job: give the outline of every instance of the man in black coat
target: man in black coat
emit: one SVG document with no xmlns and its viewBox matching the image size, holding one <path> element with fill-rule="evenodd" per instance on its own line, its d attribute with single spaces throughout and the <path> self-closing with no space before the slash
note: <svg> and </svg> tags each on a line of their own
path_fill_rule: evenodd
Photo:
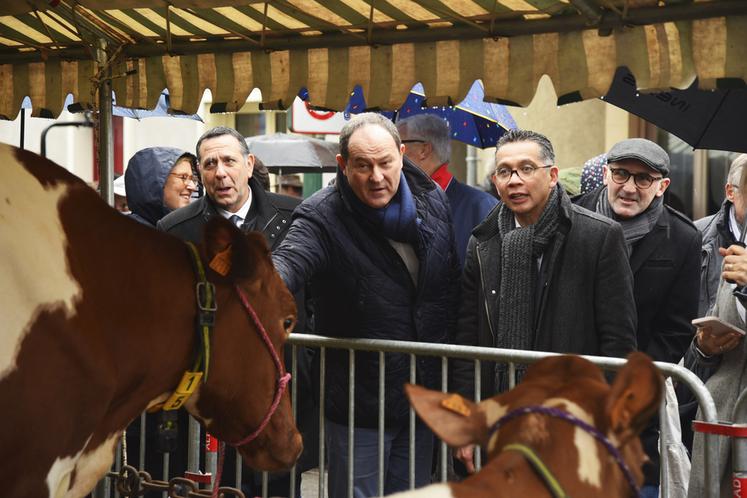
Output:
<svg viewBox="0 0 747 498">
<path fill-rule="evenodd" d="M 509 130 L 497 143 L 494 182 L 503 202 L 474 230 L 469 243 L 462 280 L 462 291 L 457 338 L 458 344 L 515 349 L 623 357 L 635 350 L 636 313 L 633 298 L 633 279 L 627 259 L 622 230 L 616 222 L 572 204 L 560 185 L 552 145 L 546 137 L 538 133 L 524 130 Z M 481 382 L 483 399 L 509 387 L 506 365 L 483 364 Z M 474 397 L 474 370 L 472 362 L 455 362 L 453 387 L 466 397 Z M 457 449 L 455 456 L 464 462 L 468 470 L 474 470 L 471 447 Z"/>
<path fill-rule="evenodd" d="M 216 127 L 203 134 L 198 141 L 196 147 L 199 173 L 206 192 L 205 196 L 186 206 L 170 213 L 158 222 L 157 227 L 182 239 L 197 243 L 201 240 L 203 227 L 212 216 L 221 216 L 232 221 L 243 231 L 258 231 L 264 234 L 269 246 L 273 250 L 279 245 L 288 230 L 293 209 L 300 203 L 299 199 L 267 192 L 253 176 L 255 157 L 250 153 L 244 137 L 232 128 Z M 306 357 L 308 353 L 305 348 L 298 348 L 299 359 L 297 377 L 294 381 L 299 383 L 297 414 L 299 428 L 303 434 L 316 434 L 318 424 L 310 376 L 310 362 Z M 299 289 L 295 294 L 298 311 L 298 319 L 295 331 L 305 333 L 306 325 L 304 289 Z M 278 478 L 270 480 L 270 493 L 274 496 L 288 496 L 289 484 L 286 478 Z M 301 460 L 313 459 L 317 454 L 314 436 L 304 438 L 305 448 Z M 291 359 L 291 348 L 286 348 L 285 361 L 289 367 Z M 251 474 L 244 472 L 244 483 L 251 481 Z M 232 459 L 227 459 L 226 468 L 233 468 Z M 259 494 L 258 483 L 250 483 L 255 485 L 253 494 Z M 186 431 L 186 425 L 180 422 L 180 430 Z M 226 456 L 234 454 L 230 450 Z M 297 487 L 301 482 L 298 476 Z"/>
<path fill-rule="evenodd" d="M 615 220 L 622 225 L 634 280 L 634 294 L 638 319 L 637 340 L 639 349 L 658 361 L 677 363 L 683 356 L 692 340 L 695 330 L 690 321 L 697 316 L 699 302 L 701 235 L 689 219 L 663 203 L 663 195 L 670 183 L 668 154 L 656 144 L 646 139 L 635 138 L 625 140 L 614 145 L 607 155 L 607 164 L 604 169 L 604 186 L 573 199 L 575 203 Z M 645 487 L 651 486 L 652 492 L 659 485 L 658 458 L 658 422 L 649 427 L 642 435 L 643 443 L 652 464 L 645 467 Z"/>
<path fill-rule="evenodd" d="M 334 337 L 384 339 L 441 343 L 452 342 L 458 291 L 458 267 L 455 243 L 445 194 L 429 177 L 403 157 L 404 147 L 392 122 L 377 114 L 365 113 L 355 116 L 341 129 L 339 167 L 335 184 L 324 188 L 298 206 L 285 240 L 272 255 L 276 268 L 292 292 L 311 282 L 316 331 Z M 354 497 L 377 496 L 379 354 L 358 352 L 355 356 L 354 463 Z M 385 358 L 384 449 L 385 466 L 384 491 L 386 495 L 408 489 L 409 406 L 402 387 L 409 378 L 409 354 L 387 354 Z M 326 362 L 325 422 L 328 453 L 330 497 L 347 496 L 348 442 L 348 351 L 329 350 Z M 430 482 L 433 435 L 418 421 L 415 432 L 415 486 L 422 486 Z M 439 362 L 432 358 L 419 358 L 416 363 L 417 383 L 432 387 L 439 387 Z"/>
</svg>

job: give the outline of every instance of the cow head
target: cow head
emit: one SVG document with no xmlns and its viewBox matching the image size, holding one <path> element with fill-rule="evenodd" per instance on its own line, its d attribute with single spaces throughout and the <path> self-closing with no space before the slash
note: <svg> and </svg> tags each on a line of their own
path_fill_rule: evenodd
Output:
<svg viewBox="0 0 747 498">
<path fill-rule="evenodd" d="M 436 434 L 449 445 L 455 447 L 478 444 L 487 450 L 488 462 L 481 472 L 464 481 L 467 486 L 471 479 L 504 479 L 498 486 L 519 485 L 505 494 L 510 496 L 531 495 L 521 480 L 531 480 L 536 487 L 538 479 L 532 470 L 522 475 L 518 468 L 529 467 L 520 453 L 501 451 L 507 444 L 518 443 L 533 449 L 570 495 L 595 496 L 603 494 L 607 496 L 629 496 L 631 489 L 620 469 L 604 446 L 583 430 L 562 419 L 535 413 L 524 415 L 507 422 L 498 431 L 491 434 L 490 429 L 498 419 L 516 408 L 531 406 L 557 407 L 594 426 L 618 448 L 638 484 L 642 483 L 641 467 L 646 458 L 637 436 L 658 408 L 663 388 L 662 378 L 649 358 L 641 353 L 632 353 L 625 367 L 617 374 L 613 385 L 609 387 L 599 368 L 583 358 L 575 356 L 557 356 L 544 359 L 531 366 L 523 380 L 516 388 L 477 404 L 456 395 L 427 390 L 419 386 L 407 385 L 406 391 L 415 410 Z"/>
<path fill-rule="evenodd" d="M 208 279 L 216 284 L 217 302 L 216 321 L 213 336 L 208 381 L 200 388 L 199 395 L 185 405 L 190 412 L 204 423 L 210 433 L 231 444 L 244 439 L 258 428 L 269 411 L 278 388 L 278 379 L 284 372 L 278 371 L 271 352 L 265 343 L 250 314 L 241 302 L 235 285 L 240 287 L 267 333 L 282 365 L 284 342 L 296 323 L 296 307 L 294 299 L 273 267 L 268 247 L 261 233 L 243 234 L 231 223 L 217 216 L 207 224 L 204 237 L 204 257 L 208 267 Z M 259 470 L 278 470 L 292 466 L 302 450 L 302 440 L 293 420 L 287 389 L 269 422 L 256 438 L 238 448 L 248 465 Z"/>
</svg>

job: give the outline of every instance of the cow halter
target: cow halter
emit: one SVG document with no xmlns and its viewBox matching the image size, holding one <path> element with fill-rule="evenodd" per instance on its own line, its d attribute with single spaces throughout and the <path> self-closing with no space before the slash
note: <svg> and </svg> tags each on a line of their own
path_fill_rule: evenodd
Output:
<svg viewBox="0 0 747 498">
<path fill-rule="evenodd" d="M 185 372 L 181 382 L 163 406 L 163 410 L 173 410 L 182 406 L 194 391 L 201 379 L 204 383 L 207 379 L 210 357 L 210 338 L 214 322 L 214 318 L 217 307 L 215 300 L 215 286 L 207 280 L 202 261 L 194 244 L 187 242 L 194 262 L 198 280 L 196 287 L 196 295 L 199 312 L 198 317 L 198 334 L 200 338 L 201 346 L 192 371 Z M 277 381 L 275 393 L 272 403 L 257 428 L 245 437 L 236 442 L 228 442 L 229 445 L 236 447 L 250 443 L 263 431 L 276 411 L 292 375 L 285 371 L 278 354 L 267 332 L 244 292 L 239 285 L 233 285 L 244 308 L 251 318 L 257 332 L 268 350 L 279 375 Z M 225 446 L 221 440 L 216 476 L 212 496 L 217 497 L 222 472 Z"/>
<path fill-rule="evenodd" d="M 592 436 L 604 446 L 618 465 L 636 497 L 640 497 L 640 491 L 630 469 L 623 459 L 619 450 L 614 446 L 610 440 L 595 427 L 569 413 L 557 408 L 533 405 L 513 409 L 495 422 L 488 432 L 488 441 L 496 431 L 507 422 L 524 415 L 535 413 L 546 415 L 564 420 L 582 429 Z M 559 498 L 568 496 L 563 490 L 558 481 L 534 451 L 526 445 L 520 444 L 508 444 L 501 451 L 518 451 L 523 455 L 539 475 L 554 497 Z"/>
</svg>

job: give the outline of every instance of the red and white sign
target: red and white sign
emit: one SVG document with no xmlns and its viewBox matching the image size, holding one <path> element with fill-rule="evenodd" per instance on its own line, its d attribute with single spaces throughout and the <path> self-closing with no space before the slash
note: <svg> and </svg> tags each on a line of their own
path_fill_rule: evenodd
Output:
<svg viewBox="0 0 747 498">
<path fill-rule="evenodd" d="M 342 127 L 346 122 L 343 112 L 320 111 L 309 108 L 308 103 L 296 97 L 292 105 L 291 130 L 296 133 L 317 134 L 339 134 Z"/>
</svg>

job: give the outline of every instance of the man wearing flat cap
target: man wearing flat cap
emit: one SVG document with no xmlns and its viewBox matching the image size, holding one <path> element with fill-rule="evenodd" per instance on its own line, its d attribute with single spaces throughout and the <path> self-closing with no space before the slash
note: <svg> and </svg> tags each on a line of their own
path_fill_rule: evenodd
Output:
<svg viewBox="0 0 747 498">
<path fill-rule="evenodd" d="M 690 220 L 682 214 L 663 203 L 663 195 L 671 182 L 669 156 L 660 146 L 646 139 L 634 138 L 616 143 L 607 154 L 603 185 L 593 191 L 576 197 L 573 202 L 619 222 L 623 229 L 631 268 L 634 276 L 634 294 L 638 319 L 637 340 L 639 349 L 658 361 L 677 363 L 683 356 L 691 341 L 695 330 L 690 321 L 697 317 L 699 298 L 701 235 Z M 647 486 L 659 486 L 658 468 L 657 423 L 642 434 L 645 449 L 653 464 L 644 467 Z"/>
</svg>

